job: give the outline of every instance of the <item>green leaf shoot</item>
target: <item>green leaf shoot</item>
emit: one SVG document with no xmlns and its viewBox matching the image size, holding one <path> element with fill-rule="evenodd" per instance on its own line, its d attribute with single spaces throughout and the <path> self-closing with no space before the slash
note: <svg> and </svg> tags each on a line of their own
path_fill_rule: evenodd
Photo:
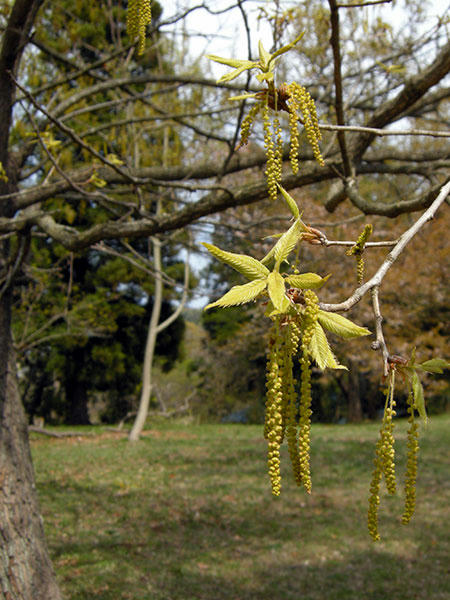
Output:
<svg viewBox="0 0 450 600">
<path fill-rule="evenodd" d="M 265 278 L 269 275 L 269 270 L 259 261 L 247 255 L 228 252 L 208 243 L 201 244 L 215 257 L 230 266 L 250 280 Z"/>
<path fill-rule="evenodd" d="M 207 305 L 204 310 L 214 307 L 226 307 L 238 305 L 246 303 L 257 298 L 266 287 L 267 285 L 267 281 L 263 279 L 257 279 L 242 285 L 233 286 L 226 294 L 216 301 Z"/>
<path fill-rule="evenodd" d="M 273 248 L 273 255 L 275 259 L 277 267 L 285 260 L 297 244 L 306 228 L 301 219 L 297 219 L 289 229 L 282 235 Z"/>
<path fill-rule="evenodd" d="M 305 33 L 306 32 L 303 32 L 297 36 L 292 42 L 284 46 L 271 55 L 271 61 L 273 61 L 278 57 L 294 48 L 297 43 L 301 40 Z"/>
<path fill-rule="evenodd" d="M 450 363 L 444 359 L 438 358 L 434 358 L 419 364 L 415 364 L 413 367 L 418 368 L 430 373 L 437 373 L 442 374 L 444 369 L 450 369 Z"/>
<path fill-rule="evenodd" d="M 301 274 L 296 274 L 287 276 L 285 280 L 291 287 L 302 289 L 319 289 L 324 285 L 331 275 L 328 275 L 324 278 L 319 275 L 315 273 L 303 273 Z"/>
<path fill-rule="evenodd" d="M 414 370 L 412 374 L 412 387 L 414 399 L 414 407 L 418 412 L 424 423 L 427 423 L 427 417 L 425 405 L 424 394 L 422 383 L 421 383 L 416 371 Z"/>
<path fill-rule="evenodd" d="M 370 335 L 372 333 L 368 329 L 357 325 L 348 319 L 339 314 L 333 313 L 327 311 L 319 310 L 318 317 L 319 323 L 327 330 L 345 339 L 349 339 L 366 335 Z"/>
<path fill-rule="evenodd" d="M 260 67 L 265 71 L 269 68 L 269 64 L 272 58 L 272 55 L 268 52 L 265 49 L 261 40 L 260 40 L 258 45 L 260 62 Z"/>
<path fill-rule="evenodd" d="M 230 101 L 238 101 L 247 99 L 251 98 L 254 98 L 258 95 L 255 93 L 245 93 L 237 96 L 233 96 L 227 99 Z"/>
<path fill-rule="evenodd" d="M 292 214 L 295 219 L 300 219 L 300 213 L 297 204 L 290 194 L 280 185 L 277 182 L 277 185 L 290 210 Z"/>
<path fill-rule="evenodd" d="M 285 286 L 284 279 L 277 271 L 274 271 L 269 274 L 267 278 L 269 296 L 275 308 L 281 312 L 285 312 L 289 309 L 290 303 L 286 295 L 286 290 Z"/>
<path fill-rule="evenodd" d="M 330 347 L 324 331 L 320 323 L 316 322 L 314 325 L 314 331 L 308 347 L 308 352 L 315 361 L 321 370 L 323 370 L 328 367 L 335 369 L 343 369 L 347 370 L 347 367 L 339 364 L 336 359 Z"/>
<path fill-rule="evenodd" d="M 227 82 L 237 78 L 240 74 L 246 70 L 250 70 L 258 67 L 258 63 L 253 61 L 236 59 L 230 58 L 225 58 L 214 55 L 207 55 L 207 58 L 214 61 L 227 66 L 233 67 L 235 70 L 229 73 L 222 76 L 217 82 Z"/>
</svg>

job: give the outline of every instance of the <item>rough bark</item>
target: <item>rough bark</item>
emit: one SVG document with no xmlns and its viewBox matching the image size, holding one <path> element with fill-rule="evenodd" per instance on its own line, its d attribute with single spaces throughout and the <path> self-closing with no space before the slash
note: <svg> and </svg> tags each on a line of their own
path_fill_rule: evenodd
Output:
<svg viewBox="0 0 450 600">
<path fill-rule="evenodd" d="M 28 425 L 18 392 L 10 332 L 10 310 L 8 293 L 2 299 L 0 305 L 0 489 L 0 590 L 4 599 L 11 600 L 59 600 L 61 597 L 47 549 L 38 503 L 28 438 Z"/>
</svg>

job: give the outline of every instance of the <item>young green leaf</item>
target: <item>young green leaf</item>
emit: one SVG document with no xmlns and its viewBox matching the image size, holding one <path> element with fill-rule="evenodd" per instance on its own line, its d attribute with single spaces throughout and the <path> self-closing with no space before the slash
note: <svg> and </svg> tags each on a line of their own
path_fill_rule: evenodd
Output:
<svg viewBox="0 0 450 600">
<path fill-rule="evenodd" d="M 314 326 L 314 330 L 312 338 L 308 348 L 308 352 L 315 361 L 321 370 L 323 370 L 327 367 L 335 369 L 343 369 L 347 370 L 347 367 L 339 364 L 336 359 L 330 347 L 324 331 L 319 323 L 317 321 Z"/>
<path fill-rule="evenodd" d="M 234 70 L 227 74 L 225 74 L 217 80 L 217 83 L 222 83 L 229 82 L 235 79 L 241 74 L 245 71 L 250 69 L 254 67 L 243 66 L 239 68 Z"/>
<path fill-rule="evenodd" d="M 277 242 L 273 249 L 273 253 L 275 258 L 276 264 L 280 265 L 288 256 L 300 239 L 305 230 L 305 226 L 299 218 L 293 224 L 282 236 Z"/>
<path fill-rule="evenodd" d="M 257 94 L 255 93 L 245 93 L 240 95 L 231 97 L 228 98 L 229 101 L 237 101 L 251 98 L 255 98 Z"/>
<path fill-rule="evenodd" d="M 424 423 L 427 423 L 427 418 L 425 406 L 424 394 L 423 387 L 417 374 L 415 370 L 412 375 L 412 385 L 414 400 L 414 407 L 418 412 Z"/>
<path fill-rule="evenodd" d="M 274 60 L 279 56 L 285 53 L 294 48 L 296 44 L 300 41 L 300 39 L 304 36 L 305 32 L 303 32 L 298 36 L 290 43 L 284 46 L 271 55 L 271 60 L 273 61 Z"/>
<path fill-rule="evenodd" d="M 231 72 L 224 75 L 217 82 L 226 82 L 231 81 L 236 78 L 242 73 L 246 70 L 249 70 L 258 67 L 258 63 L 254 62 L 255 61 L 222 58 L 214 55 L 208 55 L 207 58 L 219 63 L 236 68 Z"/>
<path fill-rule="evenodd" d="M 434 358 L 419 364 L 414 364 L 415 368 L 419 368 L 427 372 L 432 373 L 438 373 L 442 374 L 444 369 L 450 369 L 450 363 L 443 359 L 439 358 Z"/>
<path fill-rule="evenodd" d="M 317 289 L 323 286 L 330 276 L 330 274 L 323 278 L 315 273 L 303 273 L 296 275 L 289 275 L 285 280 L 290 286 L 301 289 Z"/>
<path fill-rule="evenodd" d="M 226 294 L 216 301 L 207 305 L 204 310 L 206 310 L 215 306 L 226 307 L 243 304 L 255 299 L 267 286 L 267 281 L 264 279 L 256 279 L 245 284 L 232 287 Z"/>
<path fill-rule="evenodd" d="M 268 72 L 264 72 L 260 73 L 256 76 L 257 80 L 261 83 L 265 82 L 265 81 L 269 83 L 269 82 L 273 81 L 274 77 L 273 73 L 270 71 Z"/>
<path fill-rule="evenodd" d="M 242 274 L 250 280 L 265 278 L 269 275 L 269 270 L 263 264 L 252 257 L 245 255 L 228 252 L 208 243 L 201 243 L 213 256 L 227 264 Z"/>
<path fill-rule="evenodd" d="M 341 315 L 327 311 L 319 310 L 318 316 L 318 320 L 324 328 L 345 339 L 348 339 L 361 336 L 369 335 L 372 333 L 367 328 L 361 327 Z"/>
<path fill-rule="evenodd" d="M 206 55 L 207 58 L 214 61 L 237 69 L 242 67 L 249 68 L 258 66 L 258 62 L 246 60 L 245 59 L 241 59 L 225 58 L 214 55 Z"/>
<path fill-rule="evenodd" d="M 300 213 L 296 202 L 295 201 L 282 186 L 277 183 L 277 185 L 286 202 L 287 203 L 290 210 L 295 219 L 300 219 Z"/>
<path fill-rule="evenodd" d="M 290 305 L 290 303 L 286 295 L 286 291 L 285 286 L 284 279 L 278 272 L 274 271 L 269 274 L 267 278 L 269 296 L 275 308 L 280 311 L 283 312 L 287 311 Z"/>
<path fill-rule="evenodd" d="M 263 71 L 266 71 L 269 67 L 269 63 L 272 57 L 270 53 L 266 51 L 263 45 L 261 39 L 258 46 L 259 50 L 260 66 Z"/>
</svg>

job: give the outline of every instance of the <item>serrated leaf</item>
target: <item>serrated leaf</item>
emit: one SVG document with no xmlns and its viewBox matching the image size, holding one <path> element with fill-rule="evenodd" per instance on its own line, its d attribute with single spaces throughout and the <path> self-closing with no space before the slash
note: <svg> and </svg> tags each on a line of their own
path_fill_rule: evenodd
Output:
<svg viewBox="0 0 450 600">
<path fill-rule="evenodd" d="M 260 65 L 263 70 L 267 69 L 272 56 L 270 53 L 266 51 L 263 45 L 261 40 L 260 39 L 258 46 L 259 51 Z"/>
<path fill-rule="evenodd" d="M 214 256 L 223 262 L 227 264 L 242 274 L 248 279 L 252 280 L 260 278 L 266 278 L 270 271 L 260 262 L 252 257 L 245 255 L 227 252 L 209 243 L 202 243 L 203 246 Z"/>
<path fill-rule="evenodd" d="M 296 202 L 295 201 L 282 186 L 277 183 L 277 185 L 286 202 L 287 203 L 290 210 L 295 219 L 300 219 L 300 213 Z"/>
<path fill-rule="evenodd" d="M 255 299 L 267 286 L 267 281 L 264 279 L 257 279 L 242 285 L 233 286 L 226 294 L 216 301 L 207 305 L 204 310 L 217 306 L 226 307 L 243 304 Z"/>
<path fill-rule="evenodd" d="M 424 423 L 428 422 L 426 413 L 424 396 L 423 387 L 417 374 L 415 370 L 412 375 L 412 385 L 414 401 L 414 407 L 418 412 Z"/>
<path fill-rule="evenodd" d="M 259 65 L 257 62 L 246 60 L 242 60 L 230 58 L 223 58 L 218 56 L 212 55 L 207 55 L 207 58 L 219 63 L 232 67 L 236 69 L 231 72 L 222 76 L 217 82 L 227 82 L 232 80 L 236 78 L 243 72 L 250 69 L 255 68 Z"/>
<path fill-rule="evenodd" d="M 437 373 L 442 374 L 444 369 L 450 369 L 450 363 L 443 359 L 439 358 L 435 358 L 426 361 L 422 363 L 414 365 L 415 367 L 423 370 L 430 373 Z"/>
<path fill-rule="evenodd" d="M 349 339 L 366 335 L 370 335 L 372 333 L 368 329 L 357 325 L 348 319 L 339 314 L 333 313 L 327 311 L 319 310 L 318 316 L 318 320 L 324 328 L 345 339 Z"/>
<path fill-rule="evenodd" d="M 255 93 L 246 93 L 241 95 L 230 97 L 227 99 L 230 101 L 237 101 L 252 98 L 254 98 L 258 95 Z"/>
<path fill-rule="evenodd" d="M 262 72 L 264 73 L 259 73 L 256 77 L 259 82 L 262 83 L 265 81 L 269 83 L 269 82 L 273 81 L 274 77 L 273 73 L 271 72 Z"/>
<path fill-rule="evenodd" d="M 287 258 L 287 257 L 297 244 L 302 234 L 305 230 L 305 226 L 300 219 L 297 219 L 289 229 L 282 236 L 275 245 L 273 249 L 275 260 L 278 265 Z"/>
<path fill-rule="evenodd" d="M 312 338 L 308 348 L 308 352 L 315 361 L 321 370 L 323 370 L 328 367 L 335 369 L 343 369 L 347 370 L 347 367 L 339 364 L 336 359 L 330 347 L 324 331 L 319 323 L 317 321 L 314 326 L 314 330 Z"/>
<path fill-rule="evenodd" d="M 217 80 L 218 83 L 230 82 L 236 78 L 245 71 L 250 69 L 254 67 L 241 67 L 241 68 L 234 70 L 233 71 L 229 73 L 224 75 Z"/>
<path fill-rule="evenodd" d="M 272 60 L 294 48 L 295 46 L 298 42 L 304 36 L 305 32 L 303 32 L 298 36 L 290 43 L 284 46 L 272 54 Z"/>
<path fill-rule="evenodd" d="M 278 272 L 274 271 L 269 274 L 267 278 L 268 290 L 269 296 L 276 310 L 283 312 L 287 311 L 290 305 L 290 303 L 286 295 L 286 290 L 285 286 L 284 279 Z"/>
<path fill-rule="evenodd" d="M 257 66 L 256 62 L 243 59 L 237 59 L 220 57 L 216 55 L 206 55 L 207 58 L 216 62 L 235 68 L 239 68 L 243 67 L 248 68 Z"/>
<path fill-rule="evenodd" d="M 290 275 L 286 278 L 286 282 L 293 287 L 301 289 L 318 289 L 324 285 L 331 275 L 327 275 L 327 276 L 323 278 L 315 273 L 301 273 L 303 274 Z"/>
</svg>

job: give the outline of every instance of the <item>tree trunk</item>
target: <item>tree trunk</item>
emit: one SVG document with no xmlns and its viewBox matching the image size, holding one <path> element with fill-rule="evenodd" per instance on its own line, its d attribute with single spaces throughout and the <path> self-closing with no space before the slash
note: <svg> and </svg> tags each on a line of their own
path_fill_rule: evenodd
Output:
<svg viewBox="0 0 450 600">
<path fill-rule="evenodd" d="M 46 545 L 42 521 L 40 515 L 27 432 L 27 419 L 21 403 L 17 385 L 16 368 L 10 334 L 10 298 L 7 292 L 0 301 L 0 493 L 0 590 L 4 599 L 11 600 L 57 600 L 61 598 Z"/>
<path fill-rule="evenodd" d="M 138 441 L 143 429 L 148 413 L 152 385 L 151 382 L 151 376 L 154 353 L 158 332 L 158 326 L 162 303 L 162 293 L 163 289 L 162 280 L 161 242 L 155 237 L 152 241 L 155 270 L 155 291 L 151 316 L 147 336 L 144 359 L 142 382 L 142 388 L 138 411 L 135 421 L 129 435 L 129 441 L 133 442 Z"/>
<path fill-rule="evenodd" d="M 65 423 L 72 425 L 89 425 L 90 421 L 88 409 L 88 387 L 83 370 L 84 363 L 87 360 L 84 348 L 75 348 L 71 354 L 69 364 L 66 371 L 65 381 L 64 385 L 65 389 L 65 396 L 66 414 Z"/>
</svg>

